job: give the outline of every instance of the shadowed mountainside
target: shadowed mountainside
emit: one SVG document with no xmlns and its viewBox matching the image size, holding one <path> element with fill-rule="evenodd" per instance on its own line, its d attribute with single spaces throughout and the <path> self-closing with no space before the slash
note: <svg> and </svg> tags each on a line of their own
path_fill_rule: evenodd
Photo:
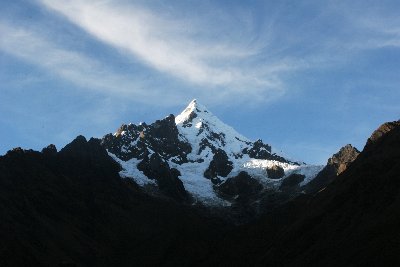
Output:
<svg viewBox="0 0 400 267">
<path fill-rule="evenodd" d="M 349 144 L 340 149 L 340 151 L 329 158 L 327 164 L 314 179 L 304 186 L 304 190 L 308 193 L 315 193 L 324 188 L 336 178 L 340 174 L 347 169 L 348 166 L 356 159 L 360 152 L 355 148 Z"/>
<path fill-rule="evenodd" d="M 276 266 L 400 266 L 400 233 L 399 229 L 400 221 L 400 121 L 383 124 L 372 135 L 364 149 L 354 162 L 329 185 L 325 189 L 314 196 L 310 195 L 303 195 L 277 208 L 253 224 L 245 225 L 227 234 L 218 246 L 224 250 L 218 251 L 218 255 L 209 258 L 210 264 L 228 266 L 263 266 L 267 265 Z"/>
<path fill-rule="evenodd" d="M 118 174 L 120 166 L 110 158 L 105 150 L 100 145 L 99 140 L 93 139 L 87 141 L 81 135 L 58 153 L 53 145 L 45 149 L 42 153 L 29 150 L 15 149 L 0 158 L 0 266 L 109 266 L 176 265 L 200 264 L 209 252 L 210 240 L 218 237 L 224 228 L 218 220 L 202 217 L 194 209 L 163 199 L 154 199 L 141 192 L 140 188 L 129 179 L 121 179 Z"/>
<path fill-rule="evenodd" d="M 400 178 L 400 121 L 383 124 L 374 132 L 361 153 L 323 190 L 315 194 L 300 194 L 295 199 L 286 201 L 265 210 L 266 214 L 255 221 L 237 227 L 217 219 L 224 215 L 212 216 L 209 208 L 180 204 L 172 199 L 151 197 L 130 179 L 121 179 L 118 174 L 120 167 L 107 153 L 98 139 L 85 140 L 81 135 L 59 152 L 52 145 L 39 152 L 29 150 L 15 149 L 0 158 L 0 266 L 142 266 L 146 265 L 181 266 L 348 266 L 398 266 L 400 262 Z M 259 194 L 259 185 L 244 172 L 221 188 L 221 195 L 236 196 L 239 188 L 245 188 L 245 194 L 238 196 L 250 202 L 253 194 Z M 301 177 L 292 177 L 296 183 Z"/>
</svg>

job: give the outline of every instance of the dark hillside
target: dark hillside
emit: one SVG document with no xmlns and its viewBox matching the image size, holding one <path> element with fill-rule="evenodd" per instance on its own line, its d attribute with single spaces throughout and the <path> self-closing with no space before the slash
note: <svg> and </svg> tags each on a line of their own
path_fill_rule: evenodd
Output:
<svg viewBox="0 0 400 267">
<path fill-rule="evenodd" d="M 218 221 L 204 218 L 188 207 L 170 201 L 152 198 L 141 192 L 138 186 L 128 179 L 123 180 L 118 176 L 119 166 L 107 154 L 96 139 L 87 140 L 81 136 L 57 153 L 53 146 L 44 149 L 42 153 L 29 150 L 15 149 L 0 158 L 0 266 L 128 266 L 153 265 L 178 265 L 202 262 L 209 252 L 209 242 L 218 236 L 223 227 Z"/>
<path fill-rule="evenodd" d="M 302 194 L 271 209 L 256 221 L 233 227 L 216 218 L 224 216 L 223 212 L 216 216 L 206 216 L 208 208 L 180 204 L 172 199 L 151 197 L 129 179 L 121 179 L 118 174 L 121 167 L 110 158 L 97 139 L 87 140 L 80 136 L 58 153 L 52 145 L 40 152 L 15 148 L 0 159 L 0 266 L 234 266 L 400 266 L 400 122 L 385 123 L 371 136 L 362 152 L 323 190 L 315 194 Z M 243 185 L 249 186 L 250 179 L 239 179 L 222 193 L 229 194 Z M 257 185 L 250 184 L 249 194 L 257 194 Z"/>
<path fill-rule="evenodd" d="M 269 266 L 400 266 L 400 122 L 393 122 L 382 125 L 369 139 L 365 148 L 355 161 L 324 190 L 314 196 L 304 195 L 274 210 L 254 224 L 243 226 L 228 234 L 219 246 L 225 248 L 224 252 L 209 258 L 213 265 Z"/>
</svg>

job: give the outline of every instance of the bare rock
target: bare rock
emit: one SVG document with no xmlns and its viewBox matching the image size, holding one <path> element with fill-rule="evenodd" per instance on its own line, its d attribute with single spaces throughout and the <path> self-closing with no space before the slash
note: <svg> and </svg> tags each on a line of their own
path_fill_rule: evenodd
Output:
<svg viewBox="0 0 400 267">
<path fill-rule="evenodd" d="M 277 165 L 273 165 L 272 167 L 268 167 L 266 170 L 267 172 L 268 178 L 273 179 L 279 179 L 283 177 L 284 175 L 284 169 L 281 167 Z"/>
</svg>

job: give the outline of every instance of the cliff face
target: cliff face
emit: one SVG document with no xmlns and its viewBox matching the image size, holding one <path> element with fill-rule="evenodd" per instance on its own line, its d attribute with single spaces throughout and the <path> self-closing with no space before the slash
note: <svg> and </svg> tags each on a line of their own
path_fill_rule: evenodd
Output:
<svg viewBox="0 0 400 267">
<path fill-rule="evenodd" d="M 336 173 L 334 174 L 338 175 L 347 169 L 348 165 L 356 159 L 360 152 L 356 148 L 349 144 L 340 149 L 340 151 L 332 156 L 328 161 L 327 165 L 332 166 Z"/>
<path fill-rule="evenodd" d="M 360 153 L 356 148 L 349 144 L 340 149 L 338 152 L 328 159 L 327 164 L 315 178 L 303 188 L 307 193 L 315 193 L 323 189 L 330 183 L 340 174 L 345 171 L 350 164 L 355 160 Z"/>
<path fill-rule="evenodd" d="M 373 144 L 378 142 L 380 138 L 381 138 L 389 132 L 393 130 L 398 128 L 400 125 L 400 120 L 397 121 L 389 122 L 383 124 L 376 130 L 375 130 L 367 141 L 366 145 L 366 149 L 368 149 L 373 146 Z"/>
</svg>

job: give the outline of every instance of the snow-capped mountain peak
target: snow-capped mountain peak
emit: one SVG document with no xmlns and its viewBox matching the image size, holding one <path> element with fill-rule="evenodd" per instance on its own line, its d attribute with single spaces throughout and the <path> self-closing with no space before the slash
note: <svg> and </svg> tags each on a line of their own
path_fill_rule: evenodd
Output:
<svg viewBox="0 0 400 267">
<path fill-rule="evenodd" d="M 192 154 L 203 157 L 201 158 L 207 157 L 208 153 L 201 153 L 208 147 L 214 152 L 219 149 L 223 149 L 227 154 L 232 156 L 242 154 L 242 150 L 251 144 L 250 140 L 239 133 L 231 127 L 224 123 L 204 106 L 195 99 L 189 103 L 189 105 L 174 119 L 181 136 L 182 137 L 192 144 Z"/>
<path fill-rule="evenodd" d="M 208 203 L 220 203 L 225 201 L 217 193 L 219 186 L 229 179 L 237 176 L 244 171 L 264 186 L 278 188 L 283 179 L 295 173 L 306 183 L 318 173 L 321 167 L 317 166 L 311 166 L 291 161 L 275 153 L 271 146 L 259 140 L 253 142 L 239 133 L 230 126 L 224 123 L 204 106 L 194 99 L 189 104 L 178 116 L 170 115 L 151 124 L 133 125 L 135 124 L 122 125 L 116 134 L 108 134 L 103 138 L 102 143 L 109 153 L 122 167 L 121 176 L 133 178 L 140 185 L 155 183 L 163 191 L 174 198 L 185 199 L 185 191 L 197 200 Z"/>
<path fill-rule="evenodd" d="M 210 113 L 205 106 L 202 105 L 198 103 L 196 99 L 193 99 L 188 105 L 182 112 L 182 113 L 177 116 L 176 116 L 175 120 L 176 124 L 184 123 L 185 122 L 191 120 L 192 116 L 194 116 L 194 114 L 203 113 Z"/>
</svg>

